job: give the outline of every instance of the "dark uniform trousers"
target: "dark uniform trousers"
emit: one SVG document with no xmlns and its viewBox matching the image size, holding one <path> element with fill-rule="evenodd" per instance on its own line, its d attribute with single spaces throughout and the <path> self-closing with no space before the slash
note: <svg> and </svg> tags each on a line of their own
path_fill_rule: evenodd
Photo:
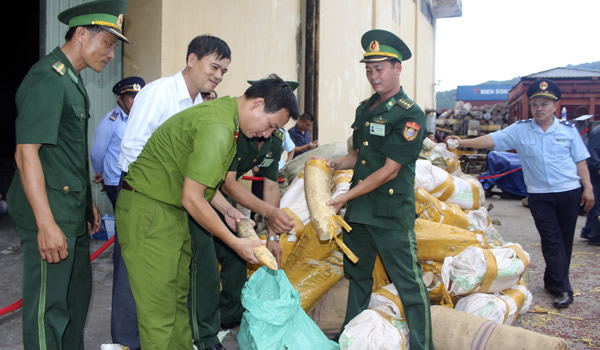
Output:
<svg viewBox="0 0 600 350">
<path fill-rule="evenodd" d="M 192 254 L 190 270 L 190 289 L 188 297 L 188 308 L 190 316 L 190 324 L 194 343 L 201 349 L 207 348 L 220 343 L 217 337 L 220 325 L 219 310 L 219 301 L 220 295 L 218 262 L 215 251 L 213 240 L 213 235 L 205 230 L 188 215 L 188 221 L 192 245 Z"/>
<path fill-rule="evenodd" d="M 582 190 L 579 188 L 569 191 L 554 193 L 535 193 L 529 195 L 528 204 L 541 240 L 541 246 L 546 266 L 544 277 L 545 288 L 554 292 L 573 292 L 569 279 L 569 269 L 576 223 L 580 208 L 580 203 Z"/>
<path fill-rule="evenodd" d="M 431 317 L 428 291 L 422 280 L 422 269 L 417 258 L 416 238 L 414 230 L 385 229 L 363 224 L 350 223 L 352 232 L 344 232 L 343 242 L 360 258 L 355 265 L 345 256 L 344 261 L 344 273 L 350 282 L 347 309 L 344 326 L 361 312 L 367 309 L 372 291 L 373 281 L 373 269 L 378 251 L 390 278 L 397 290 L 401 299 L 409 329 L 413 330 L 410 337 L 410 350 L 427 349 L 433 349 L 433 343 L 431 331 Z"/>
<path fill-rule="evenodd" d="M 23 309 L 22 313 L 24 349 L 84 349 L 83 331 L 90 302 L 92 285 L 89 246 L 89 237 L 87 233 L 77 236 L 66 236 L 68 247 L 68 258 L 58 263 L 48 263 L 40 257 L 37 241 L 37 231 L 16 227 L 21 240 L 23 268 L 22 293 Z"/>
</svg>

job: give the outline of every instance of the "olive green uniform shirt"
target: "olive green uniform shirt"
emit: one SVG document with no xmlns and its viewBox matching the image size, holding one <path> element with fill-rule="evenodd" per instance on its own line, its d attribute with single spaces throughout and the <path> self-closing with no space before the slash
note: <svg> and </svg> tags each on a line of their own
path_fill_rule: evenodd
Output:
<svg viewBox="0 0 600 350">
<path fill-rule="evenodd" d="M 419 154 L 424 137 L 427 133 L 425 115 L 421 108 L 408 98 L 402 88 L 399 93 L 380 104 L 370 111 L 370 107 L 377 101 L 379 95 L 375 94 L 357 107 L 355 120 L 352 125 L 353 131 L 353 148 L 358 150 L 357 160 L 355 165 L 351 188 L 383 166 L 387 157 L 403 165 L 396 177 L 373 191 L 348 202 L 345 217 L 346 221 L 392 229 L 405 229 L 409 230 L 414 228 L 415 214 L 414 184 L 415 174 L 415 164 Z"/>
<path fill-rule="evenodd" d="M 124 180 L 137 191 L 149 197 L 184 210 L 181 201 L 184 181 L 186 177 L 206 186 L 205 200 L 210 201 L 223 180 L 236 153 L 236 142 L 238 131 L 238 111 L 236 98 L 227 96 L 188 108 L 174 115 L 165 122 L 152 134 L 136 161 L 131 164 L 127 175 Z"/>
<path fill-rule="evenodd" d="M 278 164 L 283 150 L 283 141 L 284 133 L 279 130 L 275 130 L 271 136 L 263 142 L 259 151 L 258 146 L 258 138 L 248 138 L 244 135 L 240 134 L 237 145 L 237 153 L 234 160 L 231 165 L 229 171 L 236 171 L 236 178 L 240 177 L 255 166 L 259 166 L 259 175 L 277 183 L 279 172 Z"/>
<path fill-rule="evenodd" d="M 83 81 L 62 51 L 57 47 L 49 54 L 33 65 L 19 87 L 16 94 L 16 102 L 18 114 L 16 121 L 16 144 L 42 144 L 39 155 L 43 171 L 47 195 L 51 211 L 57 224 L 66 236 L 77 236 L 87 232 L 86 219 L 93 222 L 87 140 L 87 130 L 89 114 L 89 99 Z M 37 231 L 37 224 L 31 207 L 24 193 L 17 169 L 7 195 L 9 212 L 16 226 Z"/>
</svg>

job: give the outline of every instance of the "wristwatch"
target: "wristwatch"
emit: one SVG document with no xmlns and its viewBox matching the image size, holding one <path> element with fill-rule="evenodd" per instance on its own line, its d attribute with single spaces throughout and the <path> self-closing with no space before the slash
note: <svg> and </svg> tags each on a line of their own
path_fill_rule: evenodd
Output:
<svg viewBox="0 0 600 350">
<path fill-rule="evenodd" d="M 269 241 L 274 241 L 279 242 L 279 235 L 274 235 L 276 236 L 268 236 L 267 239 Z"/>
</svg>

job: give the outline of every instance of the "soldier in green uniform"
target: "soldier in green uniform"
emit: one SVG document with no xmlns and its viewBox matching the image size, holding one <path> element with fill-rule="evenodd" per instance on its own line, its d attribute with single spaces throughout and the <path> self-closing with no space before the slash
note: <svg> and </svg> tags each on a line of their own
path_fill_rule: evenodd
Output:
<svg viewBox="0 0 600 350">
<path fill-rule="evenodd" d="M 328 203 L 338 210 L 347 203 L 345 219 L 352 227 L 352 231 L 344 234 L 344 242 L 360 258 L 356 264 L 345 258 L 343 271 L 350 282 L 346 317 L 343 326 L 368 307 L 373 283 L 372 273 L 377 253 L 381 256 L 384 265 L 401 298 L 410 332 L 410 350 L 433 349 L 428 291 L 422 279 L 422 270 L 417 258 L 417 249 L 414 229 L 415 215 L 414 181 L 415 175 L 415 165 L 423 140 L 426 136 L 426 118 L 421 108 L 408 98 L 400 84 L 401 62 L 411 57 L 411 52 L 402 40 L 392 33 L 382 30 L 371 30 L 363 35 L 361 43 L 366 52 L 361 62 L 366 63 L 366 77 L 376 93 L 359 105 L 353 125 L 353 149 L 347 156 L 327 161 L 333 169 L 354 169 L 351 189 Z M 342 337 L 340 343 L 347 341 Z"/>
<path fill-rule="evenodd" d="M 212 235 L 195 223 L 190 225 L 193 251 L 190 273 L 190 293 L 188 307 L 191 314 L 190 318 L 194 343 L 201 349 L 223 349 L 217 338 L 220 326 L 224 328 L 233 328 L 239 324 L 242 318 L 241 291 L 247 279 L 247 266 L 245 261 L 221 240 L 213 240 Z M 287 232 L 293 228 L 292 218 L 279 208 L 280 195 L 278 183 L 278 162 L 282 154 L 283 131 L 275 130 L 269 137 L 251 137 L 240 135 L 237 142 L 237 152 L 221 187 L 222 191 L 232 200 L 264 216 L 267 220 L 268 237 L 267 246 L 279 262 L 281 254 L 278 238 L 280 233 Z M 258 198 L 236 180 L 253 168 L 258 166 L 260 175 L 264 177 L 264 200 Z M 293 92 L 298 85 L 297 82 L 287 82 Z M 208 256 L 215 256 L 214 260 L 207 259 Z M 218 263 L 222 265 L 219 273 Z M 257 81 L 248 81 L 251 85 Z M 212 266 L 207 264 L 213 260 Z"/>
<path fill-rule="evenodd" d="M 236 153 L 239 129 L 247 137 L 267 136 L 298 115 L 297 103 L 292 91 L 281 79 L 265 79 L 253 84 L 240 98 L 224 97 L 193 106 L 178 113 L 162 124 L 151 136 L 136 161 L 131 164 L 122 184 L 122 190 L 117 201 L 116 222 L 128 275 L 136 305 L 142 349 L 192 349 L 192 343 L 186 299 L 189 292 L 190 264 L 192 253 L 188 214 L 209 233 L 217 237 L 244 259 L 252 263 L 258 262 L 253 253 L 254 246 L 264 243 L 235 237 L 216 213 L 213 207 L 225 217 L 228 225 L 243 216 L 217 190 L 223 181 Z M 209 240 L 213 255 L 209 256 L 196 255 L 197 265 L 202 269 L 215 264 L 214 248 Z"/>
<path fill-rule="evenodd" d="M 100 215 L 92 201 L 88 162 L 87 131 L 90 104 L 86 89 L 79 73 L 88 67 L 99 73 L 114 56 L 114 48 L 120 40 L 127 41 L 121 32 L 123 16 L 127 8 L 127 2 L 102 0 L 73 7 L 59 14 L 58 19 L 69 26 L 64 45 L 55 49 L 31 67 L 16 93 L 17 116 L 16 123 L 16 149 L 15 158 L 18 169 L 12 181 L 8 194 L 9 212 L 17 228 L 22 248 L 23 342 L 25 349 L 84 349 L 83 332 L 91 294 L 91 269 L 89 255 L 89 226 L 95 233 L 100 225 Z"/>
</svg>

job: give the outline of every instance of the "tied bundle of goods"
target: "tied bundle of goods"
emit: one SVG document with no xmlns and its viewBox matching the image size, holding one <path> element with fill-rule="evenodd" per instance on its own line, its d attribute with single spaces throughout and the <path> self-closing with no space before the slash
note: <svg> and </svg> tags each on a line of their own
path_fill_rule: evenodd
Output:
<svg viewBox="0 0 600 350">
<path fill-rule="evenodd" d="M 409 331 L 404 314 L 403 306 L 397 291 L 392 283 L 373 292 L 371 296 L 368 308 L 362 312 L 347 324 L 340 337 L 339 343 L 342 350 L 388 350 L 397 349 L 401 350 L 408 349 L 408 343 Z"/>
<path fill-rule="evenodd" d="M 467 175 L 462 175 L 463 177 L 455 176 L 436 166 L 427 160 L 420 159 L 416 161 L 415 182 L 415 188 L 421 187 L 434 196 L 442 201 L 459 205 L 463 209 L 477 209 L 485 203 L 485 194 L 481 185 L 478 180 Z"/>
<path fill-rule="evenodd" d="M 342 227 L 347 231 L 351 231 L 351 227 L 335 212 L 335 208 L 326 203 L 332 199 L 331 190 L 331 179 L 332 171 L 323 159 L 312 159 L 306 162 L 304 171 L 305 181 L 305 192 L 306 200 L 312 223 L 318 235 L 320 240 L 329 240 L 333 238 L 350 260 L 354 262 L 358 261 L 358 259 L 337 236 L 341 233 Z"/>
</svg>

